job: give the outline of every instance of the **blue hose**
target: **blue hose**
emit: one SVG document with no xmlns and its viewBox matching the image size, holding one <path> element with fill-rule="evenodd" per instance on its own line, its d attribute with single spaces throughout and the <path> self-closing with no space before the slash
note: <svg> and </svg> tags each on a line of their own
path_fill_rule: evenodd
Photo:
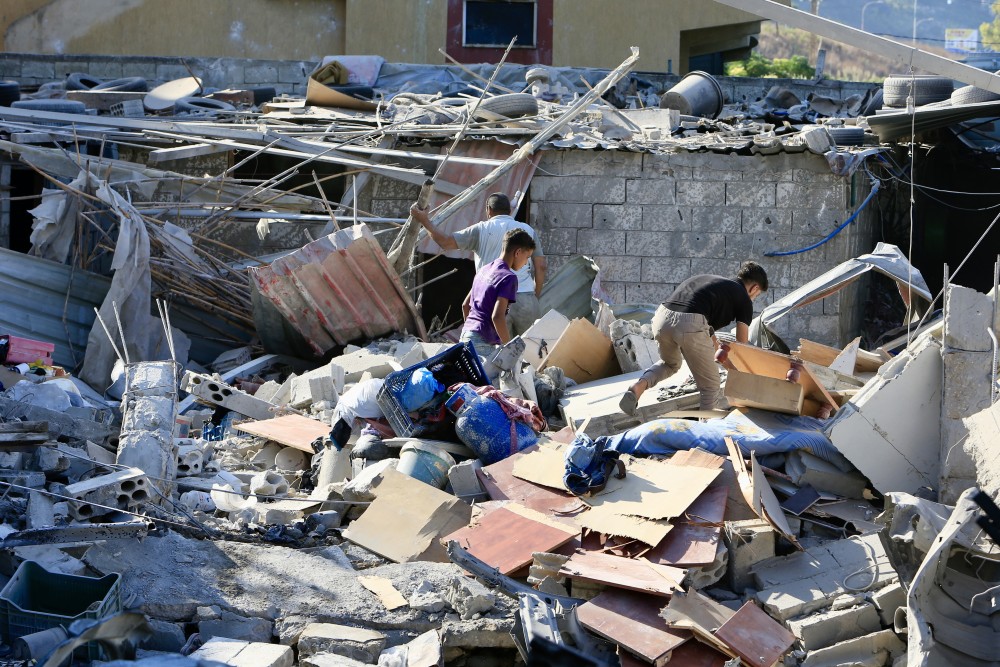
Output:
<svg viewBox="0 0 1000 667">
<path fill-rule="evenodd" d="M 768 257 L 787 256 L 803 253 L 814 249 L 824 244 L 829 241 L 856 219 L 861 212 L 874 197 L 880 188 L 880 181 L 874 179 L 872 189 L 867 197 L 849 218 L 835 229 L 831 233 L 821 240 L 809 246 L 800 249 L 789 251 L 777 251 L 765 252 L 764 256 Z"/>
</svg>

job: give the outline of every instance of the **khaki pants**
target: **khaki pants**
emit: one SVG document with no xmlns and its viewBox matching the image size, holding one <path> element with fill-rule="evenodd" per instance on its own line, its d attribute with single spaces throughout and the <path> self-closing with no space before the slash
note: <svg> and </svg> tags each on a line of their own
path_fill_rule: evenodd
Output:
<svg viewBox="0 0 1000 667">
<path fill-rule="evenodd" d="M 707 410 L 726 406 L 720 402 L 720 377 L 718 367 L 714 359 L 715 348 L 707 321 L 703 315 L 671 311 L 661 304 L 655 313 L 650 324 L 659 348 L 660 361 L 645 371 L 642 376 L 650 388 L 677 372 L 682 362 L 686 361 L 700 393 L 700 409 Z"/>
<path fill-rule="evenodd" d="M 512 337 L 523 334 L 541 316 L 539 301 L 534 292 L 517 292 L 516 301 L 510 304 L 508 309 L 507 320 L 508 329 Z"/>
</svg>

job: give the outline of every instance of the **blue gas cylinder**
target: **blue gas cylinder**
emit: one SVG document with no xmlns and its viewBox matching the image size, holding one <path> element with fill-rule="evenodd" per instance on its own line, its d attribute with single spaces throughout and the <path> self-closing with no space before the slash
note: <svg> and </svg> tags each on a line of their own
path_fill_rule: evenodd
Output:
<svg viewBox="0 0 1000 667">
<path fill-rule="evenodd" d="M 460 440 L 475 452 L 484 465 L 492 464 L 536 443 L 538 438 L 536 432 L 530 427 L 522 422 L 512 422 L 498 403 L 490 398 L 476 395 L 473 399 L 466 401 L 457 417 L 455 430 Z M 512 444 L 512 423 L 516 433 L 516 445 Z"/>
</svg>

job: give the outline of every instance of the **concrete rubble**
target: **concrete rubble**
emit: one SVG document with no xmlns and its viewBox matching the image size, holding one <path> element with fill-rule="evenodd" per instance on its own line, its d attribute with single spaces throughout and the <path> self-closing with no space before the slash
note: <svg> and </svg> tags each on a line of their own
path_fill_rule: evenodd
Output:
<svg viewBox="0 0 1000 667">
<path fill-rule="evenodd" d="M 998 297 L 946 281 L 941 320 L 906 320 L 908 336 L 897 345 L 870 351 L 828 326 L 833 348 L 802 338 L 800 349 L 736 343 L 733 332 L 717 332 L 731 347 L 726 412 L 701 411 L 687 366 L 642 398 L 633 417 L 617 409 L 621 394 L 660 354 L 649 322 L 656 303 L 614 304 L 592 258 L 565 261 L 539 299 L 550 306 L 521 337 L 525 347 L 502 397 L 464 393 L 488 383 L 473 347 L 457 342 L 454 317 L 421 317 L 446 290 L 412 257 L 414 222 L 361 211 L 355 197 L 371 177 L 407 198 L 437 154 L 407 150 L 473 129 L 476 140 L 516 141 L 523 147 L 506 161 L 455 153 L 462 165 L 483 168 L 482 176 L 442 179 L 437 221 L 443 222 L 539 148 L 636 152 L 652 163 L 676 151 L 732 151 L 751 156 L 812 151 L 848 176 L 870 153 L 836 144 L 837 129 L 864 129 L 858 98 L 828 117 L 820 100 L 781 110 L 765 99 L 729 105 L 718 119 L 682 117 L 673 109 L 615 109 L 600 97 L 629 84 L 635 55 L 586 90 L 518 99 L 534 111 L 474 117 L 467 100 L 405 94 L 345 109 L 307 99 L 254 100 L 238 91 L 213 92 L 211 110 L 160 116 L 127 95 L 67 131 L 69 108 L 0 107 L 0 150 L 58 184 L 60 205 L 36 211 L 35 254 L 64 265 L 80 221 L 102 220 L 105 242 L 131 248 L 131 267 L 115 253 L 115 279 L 96 300 L 88 345 L 68 350 L 78 367 L 58 366 L 63 349 L 0 366 L 0 638 L 6 646 L 29 644 L 43 628 L 67 626 L 57 643 L 89 640 L 76 662 L 181 660 L 246 667 L 505 667 L 523 664 L 784 666 L 994 664 L 998 644 L 994 625 L 1000 486 L 997 362 Z M 332 203 L 314 172 L 315 195 L 303 195 L 277 178 L 257 182 L 185 176 L 152 164 L 233 151 L 358 170 L 358 179 Z M 816 263 L 784 270 L 815 292 L 775 295 L 781 312 L 752 328 L 775 344 L 774 319 L 821 297 L 845 301 L 843 275 Z M 224 216 L 253 223 L 262 242 L 278 226 L 303 223 L 283 253 L 247 252 L 212 236 Z M 457 401 L 469 408 L 500 403 L 506 424 L 488 437 L 470 436 Z M 897 247 L 881 243 L 871 255 L 916 276 L 905 302 L 929 310 L 927 285 Z M 116 149 L 82 164 L 67 159 L 66 132 Z M 403 407 L 413 378 L 429 373 L 437 386 L 429 400 Z M 3 351 L 41 343 L 12 330 Z M 669 244 L 698 246 L 716 241 L 676 237 Z M 837 269 L 860 275 L 862 261 L 850 260 Z M 567 472 L 594 483 L 581 494 Z M 511 434 L 530 430 L 531 447 Z M 583 449 L 596 457 L 576 469 Z M 98 624 L 110 635 L 89 642 Z"/>
</svg>

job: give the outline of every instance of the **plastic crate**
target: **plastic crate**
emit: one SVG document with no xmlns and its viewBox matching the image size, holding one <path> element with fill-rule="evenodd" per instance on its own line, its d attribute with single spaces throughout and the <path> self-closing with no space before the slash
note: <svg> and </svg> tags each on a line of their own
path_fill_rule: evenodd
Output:
<svg viewBox="0 0 1000 667">
<path fill-rule="evenodd" d="M 25 560 L 0 592 L 0 629 L 5 643 L 9 645 L 16 638 L 58 626 L 67 627 L 77 619 L 97 619 L 120 612 L 122 608 L 120 575 L 115 573 L 99 578 L 63 574 L 48 571 L 36 562 Z M 79 657 L 93 660 L 101 658 L 100 644 L 92 642 L 79 650 Z"/>
<path fill-rule="evenodd" d="M 48 365 L 52 365 L 52 355 L 54 351 L 54 344 L 10 335 L 2 335 L 0 339 L 0 344 L 5 344 L 6 350 L 6 355 L 2 362 L 9 364 L 28 363 L 28 364 L 40 361 Z"/>
<path fill-rule="evenodd" d="M 411 437 L 418 434 L 419 427 L 404 409 L 400 400 L 400 394 L 407 384 L 411 375 L 419 368 L 428 368 L 440 382 L 448 386 L 457 382 L 467 382 L 476 386 L 482 386 L 490 384 L 479 358 L 471 342 L 457 344 L 438 355 L 402 370 L 391 373 L 385 378 L 383 387 L 377 392 L 376 401 L 398 437 Z"/>
</svg>

